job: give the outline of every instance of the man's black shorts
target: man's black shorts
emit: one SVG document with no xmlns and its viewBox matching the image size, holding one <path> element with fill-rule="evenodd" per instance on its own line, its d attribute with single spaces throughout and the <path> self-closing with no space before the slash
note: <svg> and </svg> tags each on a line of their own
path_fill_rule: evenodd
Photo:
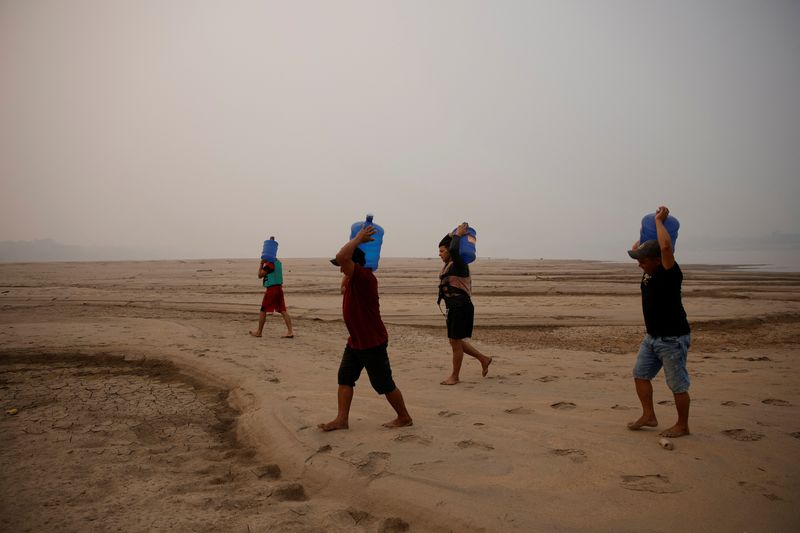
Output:
<svg viewBox="0 0 800 533">
<path fill-rule="evenodd" d="M 447 320 L 446 318 L 448 338 L 456 340 L 470 338 L 472 335 L 474 316 L 474 307 L 471 302 L 466 305 L 449 308 L 447 311 Z"/>
<path fill-rule="evenodd" d="M 338 373 L 338 384 L 353 387 L 360 376 L 362 369 L 366 368 L 371 385 L 378 394 L 382 395 L 394 391 L 396 386 L 392 378 L 392 373 L 388 357 L 387 348 L 388 342 L 373 348 L 359 350 L 346 346 L 341 361 Z"/>
</svg>

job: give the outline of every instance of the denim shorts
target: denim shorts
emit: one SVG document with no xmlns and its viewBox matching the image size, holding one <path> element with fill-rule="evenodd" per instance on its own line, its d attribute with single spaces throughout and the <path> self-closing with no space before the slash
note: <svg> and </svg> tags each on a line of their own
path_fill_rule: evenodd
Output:
<svg viewBox="0 0 800 533">
<path fill-rule="evenodd" d="M 691 342 L 691 335 L 655 337 L 646 334 L 640 346 L 632 376 L 637 379 L 652 380 L 663 366 L 668 387 L 675 394 L 687 392 L 690 386 L 690 382 L 686 366 L 688 352 Z"/>
</svg>

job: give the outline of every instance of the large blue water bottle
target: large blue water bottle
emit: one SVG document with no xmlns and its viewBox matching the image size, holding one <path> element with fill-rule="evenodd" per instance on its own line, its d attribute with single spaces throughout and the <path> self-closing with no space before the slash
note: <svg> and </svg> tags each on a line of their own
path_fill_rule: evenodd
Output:
<svg viewBox="0 0 800 533">
<path fill-rule="evenodd" d="M 467 228 L 467 234 L 461 237 L 459 245 L 459 254 L 466 265 L 467 264 L 474 262 L 476 258 L 476 230 L 468 225 Z"/>
<path fill-rule="evenodd" d="M 270 262 L 275 262 L 277 257 L 278 243 L 273 235 L 269 239 L 264 241 L 261 257 L 262 260 Z"/>
<path fill-rule="evenodd" d="M 374 214 L 366 214 L 366 221 L 358 221 L 352 224 L 351 228 L 350 239 L 354 238 L 356 234 L 360 231 L 363 226 L 367 225 L 375 227 L 375 233 L 372 235 L 373 241 L 360 244 L 359 247 L 365 254 L 365 267 L 373 270 L 377 270 L 380 257 L 380 252 L 384 234 L 383 228 L 373 222 Z"/>
<path fill-rule="evenodd" d="M 644 216 L 641 222 L 640 237 L 640 244 L 650 240 L 657 240 L 657 232 L 655 218 L 655 213 L 651 213 Z M 675 245 L 678 237 L 678 232 L 680 225 L 679 221 L 674 217 L 669 214 L 664 222 L 664 225 L 671 238 L 673 249 L 675 249 Z"/>
</svg>

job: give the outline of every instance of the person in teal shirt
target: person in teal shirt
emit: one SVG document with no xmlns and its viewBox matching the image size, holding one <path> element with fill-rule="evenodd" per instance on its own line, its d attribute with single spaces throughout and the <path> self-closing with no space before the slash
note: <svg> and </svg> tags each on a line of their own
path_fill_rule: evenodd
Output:
<svg viewBox="0 0 800 533">
<path fill-rule="evenodd" d="M 262 300 L 259 317 L 258 329 L 255 331 L 250 331 L 250 335 L 261 338 L 267 314 L 271 314 L 277 311 L 282 315 L 287 328 L 287 332 L 282 338 L 294 338 L 291 318 L 287 310 L 282 286 L 283 282 L 282 273 L 282 262 L 276 258 L 274 262 L 261 260 L 258 273 L 258 277 L 263 280 L 263 285 L 266 289 Z"/>
</svg>

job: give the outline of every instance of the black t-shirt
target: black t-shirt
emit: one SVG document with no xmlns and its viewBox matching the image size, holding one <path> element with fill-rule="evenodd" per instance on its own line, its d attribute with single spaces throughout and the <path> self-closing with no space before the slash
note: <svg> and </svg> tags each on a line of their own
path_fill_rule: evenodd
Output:
<svg viewBox="0 0 800 533">
<path fill-rule="evenodd" d="M 440 274 L 439 297 L 438 303 L 444 298 L 447 309 L 471 305 L 471 279 L 468 265 L 464 262 L 459 252 L 460 248 L 460 241 L 461 237 L 457 235 L 453 235 L 449 248 L 450 262 L 444 266 Z"/>
<path fill-rule="evenodd" d="M 690 328 L 681 299 L 681 287 L 683 275 L 679 266 L 676 262 L 669 271 L 662 266 L 651 276 L 646 274 L 642 277 L 641 287 L 643 312 L 647 333 L 654 337 L 673 336 L 682 336 L 690 333 Z"/>
</svg>

